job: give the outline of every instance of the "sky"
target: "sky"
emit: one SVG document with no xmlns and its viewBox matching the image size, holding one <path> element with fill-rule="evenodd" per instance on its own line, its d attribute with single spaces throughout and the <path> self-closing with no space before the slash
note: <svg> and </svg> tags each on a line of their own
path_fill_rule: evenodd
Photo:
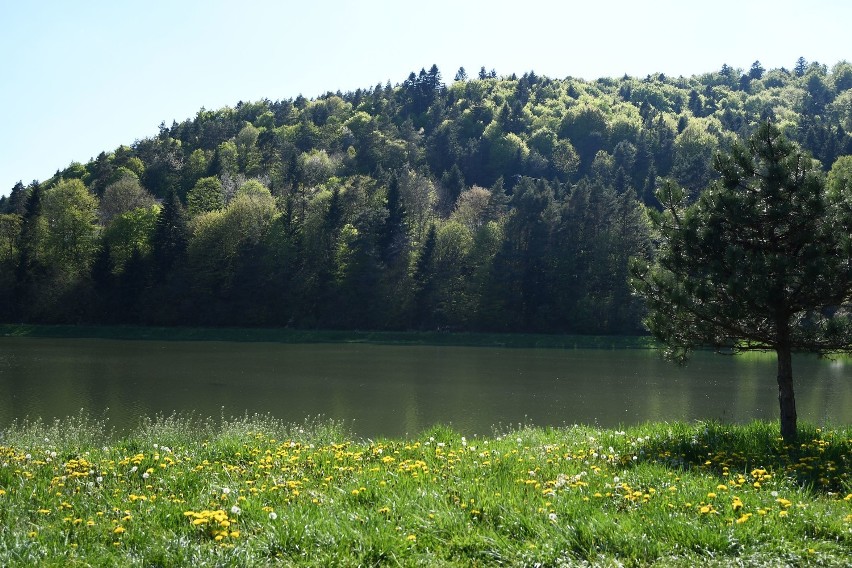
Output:
<svg viewBox="0 0 852 568">
<path fill-rule="evenodd" d="M 143 2 L 88 0 L 0 0 L 0 195 L 7 195 L 17 181 L 45 180 L 74 161 L 84 163 L 101 153 L 157 134 L 159 124 L 193 118 L 201 108 L 217 109 L 244 101 L 292 99 L 301 94 L 310 99 L 329 91 L 345 91 L 404 81 L 410 73 L 437 64 L 447 83 L 461 66 L 473 77 L 482 66 L 503 76 L 531 71 L 554 78 L 644 77 L 652 73 L 691 76 L 718 70 L 723 64 L 746 70 L 758 59 L 766 69 L 794 66 L 799 57 L 829 65 L 852 58 L 852 3 L 847 0 L 718 0 L 699 2 L 685 0 L 503 1 L 434 0 L 417 2 L 398 0 L 241 0 L 147 0 Z"/>
</svg>

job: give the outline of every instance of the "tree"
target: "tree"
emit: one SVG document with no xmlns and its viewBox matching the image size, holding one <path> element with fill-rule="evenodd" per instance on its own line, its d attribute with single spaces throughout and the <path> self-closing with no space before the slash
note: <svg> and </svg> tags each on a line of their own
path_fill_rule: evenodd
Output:
<svg viewBox="0 0 852 568">
<path fill-rule="evenodd" d="M 223 208 L 225 204 L 225 199 L 223 187 L 221 181 L 215 177 L 205 177 L 197 181 L 191 190 L 187 193 L 187 211 L 190 216 L 194 217 L 202 213 L 218 210 Z"/>
<path fill-rule="evenodd" d="M 154 197 L 142 187 L 136 174 L 125 169 L 122 175 L 115 181 L 107 186 L 101 199 L 99 211 L 101 220 L 104 225 L 109 224 L 118 215 L 140 208 L 150 208 L 155 202 Z"/>
<path fill-rule="evenodd" d="M 657 194 L 665 209 L 651 214 L 661 242 L 654 264 L 638 261 L 631 265 L 632 286 L 647 302 L 648 314 L 644 322 L 650 331 L 667 345 L 669 355 L 683 360 L 692 348 L 706 346 L 738 352 L 751 350 L 774 351 L 777 357 L 781 435 L 788 441 L 795 440 L 797 419 L 793 386 L 792 352 L 824 353 L 850 350 L 852 343 L 845 305 L 852 292 L 852 192 L 826 193 L 824 178 L 815 162 L 782 136 L 776 125 L 762 124 L 746 144 L 735 144 L 728 154 L 718 156 L 715 165 L 722 178 L 705 190 L 696 203 L 688 207 L 684 191 L 672 182 L 663 184 Z"/>
<path fill-rule="evenodd" d="M 184 257 L 188 241 L 188 229 L 184 209 L 178 197 L 176 192 L 172 191 L 169 196 L 164 202 L 163 206 L 159 213 L 151 240 L 151 244 L 155 267 L 162 277 L 168 275 L 172 269 L 180 264 Z"/>
<path fill-rule="evenodd" d="M 13 213 L 11 214 L 0 213 L 0 262 L 7 261 L 11 261 L 15 259 L 15 252 L 18 245 L 22 222 L 22 216 Z"/>
<path fill-rule="evenodd" d="M 757 80 L 761 79 L 763 77 L 765 70 L 759 61 L 760 60 L 756 60 L 752 65 L 749 71 L 748 76 L 750 79 Z"/>
<path fill-rule="evenodd" d="M 98 248 L 95 239 L 97 232 L 97 215 L 98 201 L 79 179 L 61 180 L 57 185 L 43 192 L 42 211 L 48 232 L 45 241 L 45 253 L 47 262 L 55 268 L 61 268 L 75 276 L 89 271 L 89 264 Z"/>
<path fill-rule="evenodd" d="M 794 72 L 795 76 L 800 77 L 804 76 L 807 70 L 807 62 L 803 57 L 799 57 L 796 62 L 796 64 L 794 68 Z"/>
</svg>

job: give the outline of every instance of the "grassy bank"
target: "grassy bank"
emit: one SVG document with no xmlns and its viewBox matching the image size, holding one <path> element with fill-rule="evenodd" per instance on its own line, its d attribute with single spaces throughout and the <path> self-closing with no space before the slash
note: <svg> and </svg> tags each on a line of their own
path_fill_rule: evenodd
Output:
<svg viewBox="0 0 852 568">
<path fill-rule="evenodd" d="M 440 426 L 409 440 L 354 440 L 336 424 L 319 422 L 292 427 L 261 416 L 218 423 L 178 417 L 145 422 L 131 436 L 115 439 L 105 435 L 103 425 L 84 418 L 49 424 L 18 424 L 0 438 L 0 566 L 247 566 L 288 565 L 329 566 L 380 565 L 463 566 L 658 565 L 845 565 L 852 556 L 852 429 L 805 429 L 799 446 L 785 447 L 777 437 L 777 425 L 652 424 L 620 431 L 575 427 L 563 430 L 525 429 L 469 439 Z"/>
<path fill-rule="evenodd" d="M 650 337 L 638 336 L 591 336 L 569 335 L 434 332 L 374 332 L 319 330 L 296 330 L 279 328 L 209 328 L 165 327 L 44 325 L 0 324 L 0 337 L 73 338 L 85 338 L 139 340 L 269 342 L 290 343 L 364 343 L 409 345 L 476 346 L 520 348 L 604 348 L 654 348 L 656 343 Z"/>
</svg>

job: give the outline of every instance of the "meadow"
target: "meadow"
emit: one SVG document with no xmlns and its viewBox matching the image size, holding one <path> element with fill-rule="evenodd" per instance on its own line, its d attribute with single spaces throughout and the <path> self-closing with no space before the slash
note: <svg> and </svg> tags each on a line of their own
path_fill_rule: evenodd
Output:
<svg viewBox="0 0 852 568">
<path fill-rule="evenodd" d="M 786 446 L 778 436 L 778 424 L 652 423 L 620 430 L 578 426 L 553 429 L 517 427 L 471 438 L 440 425 L 409 439 L 355 439 L 341 424 L 319 419 L 292 426 L 263 415 L 219 420 L 180 415 L 144 420 L 132 435 L 115 436 L 104 423 L 82 415 L 50 423 L 22 421 L 0 432 L 0 566 L 599 566 L 786 565 L 843 566 L 852 556 L 852 428 L 802 428 L 798 444 Z"/>
</svg>

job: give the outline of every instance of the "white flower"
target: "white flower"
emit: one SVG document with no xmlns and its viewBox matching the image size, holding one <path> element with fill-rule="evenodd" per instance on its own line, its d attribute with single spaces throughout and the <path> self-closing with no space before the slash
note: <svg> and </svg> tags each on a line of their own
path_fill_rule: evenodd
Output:
<svg viewBox="0 0 852 568">
<path fill-rule="evenodd" d="M 159 447 L 160 446 L 156 443 L 153 444 L 154 449 L 158 449 Z"/>
<path fill-rule="evenodd" d="M 269 519 L 274 521 L 275 520 L 277 519 L 277 515 L 274 511 L 269 513 Z"/>
<path fill-rule="evenodd" d="M 130 470 L 131 473 L 135 473 L 138 469 L 138 467 L 137 466 L 133 466 Z"/>
<path fill-rule="evenodd" d="M 226 495 L 230 494 L 230 490 L 231 491 L 228 487 L 223 487 L 221 491 L 222 491 L 222 494 Z"/>
<path fill-rule="evenodd" d="M 557 518 L 557 514 L 555 513 L 549 513 L 548 517 L 552 522 L 556 522 Z"/>
<path fill-rule="evenodd" d="M 96 477 L 95 481 L 99 484 L 103 482 L 103 477 L 101 476 L 97 476 L 99 477 Z"/>
<path fill-rule="evenodd" d="M 232 514 L 237 515 L 238 515 L 241 513 L 241 509 L 237 505 L 233 505 L 230 510 Z"/>
<path fill-rule="evenodd" d="M 150 475 L 148 472 L 146 472 L 142 474 L 142 478 L 144 479 L 148 479 Z"/>
</svg>

